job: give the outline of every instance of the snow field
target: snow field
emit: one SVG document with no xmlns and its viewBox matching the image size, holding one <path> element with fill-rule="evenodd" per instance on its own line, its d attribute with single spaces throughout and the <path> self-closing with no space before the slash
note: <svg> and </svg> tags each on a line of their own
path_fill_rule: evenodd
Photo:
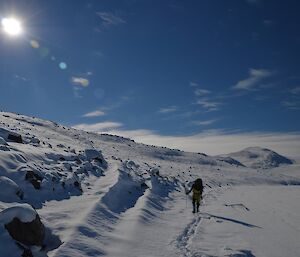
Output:
<svg viewBox="0 0 300 257">
<path fill-rule="evenodd" d="M 0 182 L 6 193 L 0 192 L 0 211 L 26 202 L 33 205 L 51 235 L 46 241 L 49 246 L 45 252 L 32 248 L 34 256 L 110 256 L 114 257 L 167 256 L 183 256 L 187 257 L 206 256 L 231 256 L 236 257 L 271 256 L 299 256 L 297 240 L 300 236 L 297 220 L 299 220 L 299 191 L 300 179 L 299 166 L 296 161 L 291 165 L 281 165 L 287 161 L 270 150 L 255 148 L 224 156 L 208 156 L 204 154 L 188 153 L 174 149 L 143 145 L 121 137 L 91 133 L 65 127 L 50 121 L 9 113 L 0 113 L 0 122 L 2 127 L 0 155 Z M 203 201 L 198 214 L 192 214 L 191 199 L 185 195 L 185 186 L 190 187 L 193 181 L 200 176 L 203 180 L 205 188 Z M 20 256 L 20 251 L 4 229 L 0 231 L 0 254 L 7 244 L 6 256 Z M 24 143 L 11 142 L 5 139 L 7 131 L 12 131 L 22 136 Z M 58 236 L 62 243 L 55 251 L 52 246 L 57 245 Z M 23 200 L 16 194 L 19 190 L 24 194 Z"/>
</svg>

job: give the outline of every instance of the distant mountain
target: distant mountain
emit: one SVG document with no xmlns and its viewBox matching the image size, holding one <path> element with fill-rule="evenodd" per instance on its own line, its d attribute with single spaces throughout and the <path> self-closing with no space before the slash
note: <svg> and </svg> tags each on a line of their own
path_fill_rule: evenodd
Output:
<svg viewBox="0 0 300 257">
<path fill-rule="evenodd" d="M 257 147 L 248 147 L 250 148 L 245 148 L 244 150 L 233 153 L 226 155 L 222 155 L 222 157 L 229 157 L 234 159 L 243 164 L 244 166 L 256 169 L 265 169 L 277 167 L 284 164 L 291 164 L 294 162 L 293 161 L 271 150 L 263 148 Z"/>
</svg>

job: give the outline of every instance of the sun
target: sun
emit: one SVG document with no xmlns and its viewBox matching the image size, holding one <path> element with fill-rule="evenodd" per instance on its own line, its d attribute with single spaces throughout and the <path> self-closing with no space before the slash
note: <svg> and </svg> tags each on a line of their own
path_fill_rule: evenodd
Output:
<svg viewBox="0 0 300 257">
<path fill-rule="evenodd" d="M 16 36 L 22 33 L 22 28 L 21 23 L 18 19 L 11 17 L 7 18 L 3 18 L 1 21 L 3 31 L 8 34 L 12 36 Z"/>
</svg>

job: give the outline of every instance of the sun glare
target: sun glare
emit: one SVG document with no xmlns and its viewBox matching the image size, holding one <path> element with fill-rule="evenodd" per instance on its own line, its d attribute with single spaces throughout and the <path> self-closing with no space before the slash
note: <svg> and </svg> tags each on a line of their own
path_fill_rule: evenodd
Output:
<svg viewBox="0 0 300 257">
<path fill-rule="evenodd" d="M 10 17 L 12 18 L 3 18 L 1 21 L 2 27 L 4 31 L 5 32 L 10 35 L 15 36 L 16 36 L 22 33 L 22 30 L 21 23 L 18 19 L 14 18 Z"/>
</svg>

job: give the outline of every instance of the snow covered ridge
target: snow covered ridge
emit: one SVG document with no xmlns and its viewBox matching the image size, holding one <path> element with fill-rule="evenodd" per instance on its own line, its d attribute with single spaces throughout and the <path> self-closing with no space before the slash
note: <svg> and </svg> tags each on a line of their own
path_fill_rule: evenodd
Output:
<svg viewBox="0 0 300 257">
<path fill-rule="evenodd" d="M 114 256 L 201 256 L 200 253 L 205 256 L 244 256 L 239 254 L 256 252 L 249 246 L 229 246 L 224 255 L 215 253 L 210 255 L 198 249 L 194 255 L 190 252 L 195 250 L 189 244 L 205 216 L 193 218 L 188 207 L 190 200 L 186 198 L 185 191 L 197 177 L 202 177 L 205 186 L 203 208 L 210 208 L 214 211 L 214 204 L 220 193 L 242 186 L 285 185 L 300 185 L 300 176 L 296 175 L 297 166 L 286 158 L 270 150 L 258 148 L 249 148 L 237 153 L 221 156 L 210 156 L 199 153 L 189 153 L 174 149 L 152 146 L 136 143 L 132 140 L 117 136 L 96 134 L 65 127 L 54 122 L 12 113 L 0 112 L 0 255 L 17 257 L 24 256 Z M 12 219 L 15 225 L 28 230 L 28 226 L 34 226 L 40 237 L 33 243 L 21 242 L 18 235 L 13 237 L 7 228 Z M 220 213 L 214 213 L 209 216 L 211 220 L 234 221 L 236 219 L 223 217 Z M 228 202 L 223 207 L 239 210 L 230 206 L 244 206 L 247 211 L 247 203 Z M 242 221 L 235 224 L 249 224 Z M 198 241 L 195 246 L 200 245 Z"/>
<path fill-rule="evenodd" d="M 236 160 L 246 166 L 249 167 L 257 169 L 267 169 L 277 167 L 281 165 L 286 165 L 293 164 L 293 161 L 271 150 L 258 147 L 250 147 L 241 151 L 225 155 L 227 158 L 230 157 Z"/>
</svg>

